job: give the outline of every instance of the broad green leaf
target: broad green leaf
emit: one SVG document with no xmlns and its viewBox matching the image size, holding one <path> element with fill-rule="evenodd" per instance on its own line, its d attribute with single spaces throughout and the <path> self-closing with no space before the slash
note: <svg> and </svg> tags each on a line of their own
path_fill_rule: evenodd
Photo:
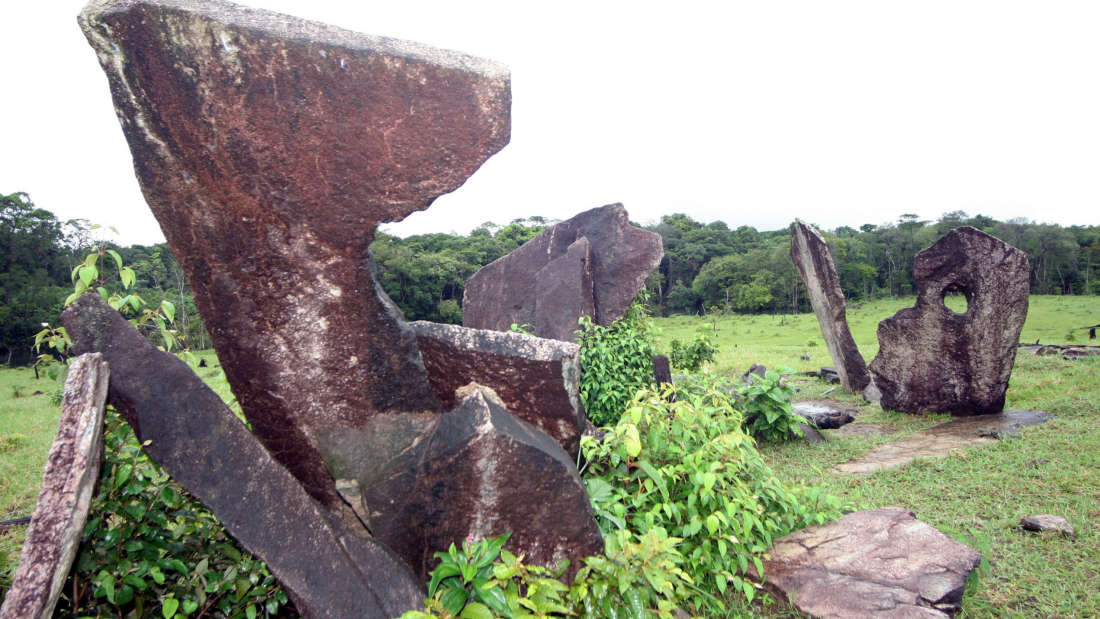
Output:
<svg viewBox="0 0 1100 619">
<path fill-rule="evenodd" d="M 115 261 L 118 268 L 120 269 L 123 267 L 123 263 L 122 258 L 118 252 L 112 249 L 107 249 L 106 252 L 113 257 Z"/>
<path fill-rule="evenodd" d="M 79 269 L 78 275 L 81 281 L 86 287 L 90 287 L 92 283 L 98 276 L 98 270 L 93 266 L 84 266 Z"/>
<path fill-rule="evenodd" d="M 485 605 L 477 602 L 472 602 L 465 607 L 459 615 L 460 619 L 493 619 L 493 612 Z"/>
<path fill-rule="evenodd" d="M 162 598 L 161 613 L 165 619 L 172 619 L 175 615 L 179 607 L 179 600 L 172 598 Z"/>
<path fill-rule="evenodd" d="M 119 269 L 119 277 L 122 284 L 125 289 L 128 289 L 133 287 L 136 281 L 136 275 L 134 271 L 131 267 L 124 267 Z"/>
<path fill-rule="evenodd" d="M 174 322 L 174 318 L 176 309 L 174 304 L 167 300 L 163 300 L 161 304 L 162 311 L 169 322 Z"/>
</svg>

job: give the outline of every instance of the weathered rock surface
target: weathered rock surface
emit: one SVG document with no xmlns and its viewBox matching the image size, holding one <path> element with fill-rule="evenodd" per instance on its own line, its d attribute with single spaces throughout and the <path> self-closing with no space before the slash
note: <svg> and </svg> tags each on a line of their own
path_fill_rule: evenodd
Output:
<svg viewBox="0 0 1100 619">
<path fill-rule="evenodd" d="M 621 204 L 613 204 L 583 212 L 570 219 L 548 228 L 520 248 L 484 267 L 466 282 L 463 306 L 463 326 L 504 332 L 513 324 L 531 324 L 538 337 L 574 341 L 578 318 L 587 313 L 599 325 L 609 325 L 623 315 L 663 256 L 660 235 L 630 225 L 626 211 Z M 592 291 L 591 301 L 587 295 L 590 284 Z"/>
<path fill-rule="evenodd" d="M 754 380 L 752 376 L 756 376 L 760 378 L 765 378 L 767 369 L 766 366 L 758 364 L 752 364 L 746 372 L 742 374 L 742 381 L 746 384 L 752 384 Z"/>
<path fill-rule="evenodd" d="M 390 550 L 323 507 L 306 492 L 300 483 L 274 458 L 209 388 L 179 359 L 154 347 L 114 310 L 94 294 L 86 294 L 71 305 L 61 317 L 73 340 L 75 352 L 100 352 L 112 369 L 107 399 L 131 425 L 148 455 L 195 497 L 204 503 L 245 547 L 263 559 L 291 595 L 299 612 L 308 617 L 394 617 L 422 605 L 424 593 L 420 580 Z"/>
<path fill-rule="evenodd" d="M 482 538 L 511 531 L 508 548 L 518 554 L 525 554 L 530 564 L 550 565 L 567 558 L 572 561 L 570 573 L 575 573 L 581 558 L 602 552 L 603 542 L 590 507 L 588 494 L 571 458 L 551 437 L 508 413 L 492 391 L 475 383 L 459 390 L 460 407 L 442 416 L 430 438 L 418 447 L 420 465 L 402 503 L 393 508 L 394 516 L 382 519 L 372 516 L 373 534 L 405 558 L 423 578 L 434 564 L 433 553 L 446 549 L 455 540 Z"/>
<path fill-rule="evenodd" d="M 834 262 L 825 240 L 815 228 L 797 219 L 792 225 L 792 238 L 790 255 L 808 292 L 811 304 L 818 319 L 822 334 L 837 370 L 842 385 L 850 392 L 859 393 L 867 386 L 870 376 L 865 362 L 850 332 L 846 319 L 846 303 Z"/>
<path fill-rule="evenodd" d="M 807 401 L 792 403 L 794 412 L 806 419 L 818 429 L 837 429 L 855 420 L 851 410 L 842 410 L 825 402 Z"/>
<path fill-rule="evenodd" d="M 959 415 L 979 415 L 1002 411 L 1019 336 L 1027 314 L 1029 286 L 1029 263 L 1026 253 L 974 228 L 964 226 L 951 231 L 915 257 L 914 275 L 918 290 L 915 308 L 907 308 L 882 321 L 878 328 L 879 352 L 869 367 L 882 394 L 881 405 L 887 409 L 909 412 L 938 412 Z M 968 305 L 965 314 L 956 313 L 944 304 L 945 295 L 956 292 L 964 294 Z"/>
<path fill-rule="evenodd" d="M 1020 525 L 1024 530 L 1033 532 L 1056 531 L 1067 537 L 1071 538 L 1075 537 L 1075 532 L 1073 527 L 1065 517 L 1056 515 L 1044 514 L 1041 515 L 1029 516 L 1021 518 Z"/>
<path fill-rule="evenodd" d="M 1001 413 L 960 418 L 920 431 L 900 440 L 871 449 L 861 458 L 837 465 L 832 470 L 842 473 L 867 473 L 901 466 L 919 457 L 942 457 L 962 448 L 991 443 L 998 439 L 1016 435 L 1022 428 L 1043 423 L 1054 417 L 1048 413 L 1039 411 L 1009 410 Z"/>
<path fill-rule="evenodd" d="M 343 458 L 334 445 L 377 415 L 441 410 L 428 384 L 413 335 L 387 303 L 369 268 L 368 248 L 378 223 L 399 220 L 459 186 L 509 139 L 510 90 L 508 70 L 491 62 L 407 42 L 358 34 L 309 21 L 213 0 L 95 0 L 80 15 L 79 22 L 105 70 L 142 190 L 189 282 L 226 374 L 257 437 L 314 497 L 330 508 L 343 504 L 323 463 Z"/>
<path fill-rule="evenodd" d="M 419 321 L 410 324 L 415 333 L 432 390 L 447 410 L 459 405 L 454 394 L 459 387 L 475 382 L 493 390 L 510 413 L 541 430 L 557 441 L 574 458 L 579 448 L 579 438 L 585 427 L 585 416 L 579 393 L 579 347 L 573 343 L 535 337 L 519 333 L 471 329 L 458 326 Z"/>
<path fill-rule="evenodd" d="M 76 358 L 70 365 L 63 396 L 58 432 L 47 458 L 40 492 L 22 548 L 18 567 L 0 608 L 0 619 L 47 619 L 51 616 L 75 556 L 99 475 L 103 454 L 103 419 L 109 372 L 108 366 L 100 354 L 85 354 Z"/>
<path fill-rule="evenodd" d="M 931 526 L 916 519 L 911 511 L 898 507 L 887 507 L 849 514 L 829 524 L 806 528 L 776 540 L 769 560 L 764 562 L 765 586 L 780 596 L 786 596 L 801 612 L 824 618 L 874 617 L 947 617 L 958 611 L 968 574 L 980 563 L 980 553 L 951 539 Z"/>
</svg>

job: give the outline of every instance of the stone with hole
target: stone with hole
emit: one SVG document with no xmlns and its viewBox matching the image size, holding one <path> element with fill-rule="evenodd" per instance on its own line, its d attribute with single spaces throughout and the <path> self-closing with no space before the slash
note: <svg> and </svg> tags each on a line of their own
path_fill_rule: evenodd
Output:
<svg viewBox="0 0 1100 619">
<path fill-rule="evenodd" d="M 1019 338 L 1027 314 L 1030 270 L 1027 253 L 970 226 L 954 229 L 915 257 L 914 274 L 918 291 L 916 305 L 880 322 L 878 329 L 879 353 L 870 365 L 883 408 L 913 413 L 936 412 L 970 416 L 1002 411 Z M 945 305 L 945 297 L 954 292 L 966 297 L 966 313 L 958 313 Z"/>
</svg>

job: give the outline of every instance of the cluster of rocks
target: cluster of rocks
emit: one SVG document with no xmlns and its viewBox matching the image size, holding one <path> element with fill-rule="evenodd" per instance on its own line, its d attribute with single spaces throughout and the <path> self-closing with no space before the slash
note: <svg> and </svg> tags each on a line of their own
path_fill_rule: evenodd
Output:
<svg viewBox="0 0 1100 619">
<path fill-rule="evenodd" d="M 808 290 L 841 383 L 852 392 L 863 392 L 868 399 L 880 399 L 884 408 L 908 412 L 948 412 L 955 415 L 981 415 L 1001 412 L 1020 334 L 1027 313 L 1029 286 L 1029 263 L 1026 253 L 974 228 L 964 226 L 951 231 L 915 257 L 914 276 L 917 289 L 916 305 L 880 322 L 878 329 L 879 353 L 866 367 L 846 325 L 844 298 L 829 250 L 819 232 L 798 220 L 792 227 L 791 255 Z M 965 313 L 956 313 L 944 304 L 946 295 L 963 294 L 968 302 Z"/>
<path fill-rule="evenodd" d="M 574 460 L 586 422 L 578 391 L 578 347 L 570 341 L 582 315 L 607 325 L 621 316 L 663 254 L 659 235 L 631 226 L 622 204 L 593 209 L 555 226 L 472 277 L 467 285 L 467 326 L 407 322 L 377 282 L 369 247 L 379 223 L 399 220 L 459 185 L 509 140 L 511 100 L 508 69 L 488 61 L 396 40 L 368 36 L 215 0 L 95 0 L 78 19 L 105 72 L 143 192 L 194 292 L 195 299 L 251 432 L 183 362 L 153 346 L 96 294 L 79 298 L 61 316 L 79 354 L 92 353 L 103 368 L 97 392 L 119 410 L 153 459 L 216 515 L 238 541 L 266 561 L 305 617 L 391 617 L 421 606 L 434 554 L 457 542 L 510 532 L 509 548 L 535 564 L 559 563 L 601 553 L 604 545 Z M 512 323 L 532 324 L 538 337 L 506 332 Z"/>
</svg>

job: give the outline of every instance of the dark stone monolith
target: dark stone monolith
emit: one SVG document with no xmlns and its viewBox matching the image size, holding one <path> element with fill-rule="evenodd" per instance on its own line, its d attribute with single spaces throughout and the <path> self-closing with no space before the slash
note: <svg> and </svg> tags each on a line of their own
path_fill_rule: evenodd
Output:
<svg viewBox="0 0 1100 619">
<path fill-rule="evenodd" d="M 472 383 L 458 390 L 459 407 L 442 416 L 430 437 L 418 448 L 420 465 L 391 517 L 384 519 L 372 517 L 373 534 L 405 558 L 423 578 L 434 565 L 434 552 L 445 550 L 450 543 L 513 532 L 506 548 L 525 556 L 528 564 L 553 565 L 564 559 L 571 559 L 570 574 L 579 569 L 581 558 L 603 552 L 603 541 L 592 513 L 587 491 L 570 456 L 549 436 L 507 412 L 491 389 Z"/>
<path fill-rule="evenodd" d="M 1029 262 L 1026 253 L 969 226 L 956 228 L 916 256 L 913 270 L 918 292 L 915 307 L 904 309 L 878 324 L 879 353 L 869 366 L 882 396 L 881 405 L 886 409 L 915 413 L 936 412 L 970 416 L 1002 411 L 1020 333 L 1027 315 L 1029 287 Z M 965 313 L 957 313 L 943 303 L 949 293 L 963 294 L 968 304 Z"/>
<path fill-rule="evenodd" d="M 846 303 L 834 262 L 826 242 L 819 232 L 812 226 L 797 219 L 791 227 L 792 237 L 790 255 L 806 288 L 825 341 L 838 373 L 842 385 L 848 390 L 855 393 L 861 392 L 870 383 L 870 374 L 850 332 L 846 319 Z"/>
<path fill-rule="evenodd" d="M 79 355 L 69 366 L 62 402 L 62 412 L 56 437 L 48 455 L 40 491 L 21 551 L 19 563 L 0 609 L 0 619 L 47 619 L 51 617 L 77 551 L 99 474 L 103 455 L 103 418 L 108 386 L 109 369 L 101 354 Z"/>
<path fill-rule="evenodd" d="M 133 428 L 146 453 L 191 494 L 203 502 L 246 548 L 263 559 L 292 597 L 299 612 L 308 617 L 393 617 L 422 606 L 423 586 L 400 558 L 356 527 L 321 506 L 283 466 L 279 464 L 244 425 L 187 365 L 172 355 L 156 349 L 118 313 L 94 294 L 85 294 L 61 315 L 79 353 L 100 352 L 112 370 L 107 398 Z"/>
<path fill-rule="evenodd" d="M 493 390 L 510 413 L 541 430 L 557 441 L 573 458 L 577 455 L 580 436 L 585 427 L 585 415 L 579 395 L 579 347 L 573 343 L 535 337 L 519 333 L 471 329 L 455 325 L 418 321 L 410 324 L 416 335 L 432 390 L 447 410 L 457 406 L 455 391 L 473 381 Z"/>
<path fill-rule="evenodd" d="M 482 268 L 466 282 L 463 306 L 463 325 L 472 328 L 506 331 L 512 324 L 532 326 L 535 336 L 574 342 L 578 318 L 588 314 L 596 324 L 609 325 L 623 315 L 663 256 L 660 235 L 630 225 L 626 211 L 621 204 L 613 204 L 586 211 L 548 228 L 523 246 Z"/>
<path fill-rule="evenodd" d="M 775 541 L 769 557 L 764 563 L 764 584 L 771 591 L 790 600 L 798 610 L 815 617 L 949 617 L 959 610 L 967 576 L 979 564 L 981 556 L 977 551 L 948 537 L 933 527 L 916 519 L 912 512 L 897 506 L 851 513 L 831 523 L 799 530 Z"/>
<path fill-rule="evenodd" d="M 425 208 L 438 196 L 455 189 L 509 140 L 510 89 L 508 69 L 485 60 L 402 41 L 353 33 L 329 26 L 215 0 L 93 0 L 80 15 L 79 22 L 107 74 L 117 112 L 132 153 L 141 188 L 189 282 L 225 372 L 257 437 L 314 497 L 330 508 L 342 503 L 325 464 L 342 461 L 344 439 L 381 414 L 440 412 L 440 405 L 430 389 L 412 333 L 389 304 L 373 278 L 367 251 L 377 225 Z M 392 437 L 411 443 L 414 434 Z"/>
</svg>

